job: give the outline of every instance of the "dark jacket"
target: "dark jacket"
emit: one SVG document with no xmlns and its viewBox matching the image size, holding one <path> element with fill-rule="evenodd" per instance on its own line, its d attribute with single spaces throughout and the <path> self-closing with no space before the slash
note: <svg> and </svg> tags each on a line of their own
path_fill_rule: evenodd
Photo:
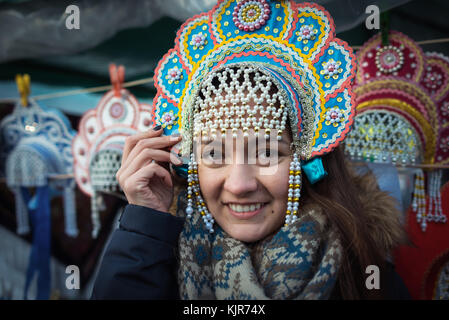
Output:
<svg viewBox="0 0 449 320">
<path fill-rule="evenodd" d="M 179 299 L 177 280 L 177 260 L 176 255 L 178 238 L 183 226 L 184 220 L 171 214 L 140 206 L 128 205 L 122 215 L 119 228 L 115 230 L 101 263 L 92 293 L 92 299 Z M 386 299 L 410 299 L 410 296 L 400 277 L 396 273 L 392 264 L 388 264 L 385 274 L 388 285 L 385 289 Z M 338 294 L 333 294 L 331 299 L 339 299 Z"/>
</svg>

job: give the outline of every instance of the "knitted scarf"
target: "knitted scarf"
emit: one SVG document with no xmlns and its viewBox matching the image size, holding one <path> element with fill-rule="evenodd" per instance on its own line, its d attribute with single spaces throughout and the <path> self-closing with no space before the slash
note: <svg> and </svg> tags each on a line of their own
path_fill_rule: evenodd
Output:
<svg viewBox="0 0 449 320">
<path fill-rule="evenodd" d="M 190 219 L 186 219 L 185 225 L 179 239 L 179 256 L 178 279 L 181 299 L 234 299 L 238 300 L 261 299 L 328 299 L 334 287 L 342 255 L 342 247 L 336 230 L 328 223 L 326 218 L 317 207 L 306 206 L 296 222 L 257 242 L 249 244 L 237 240 L 231 237 L 216 224 L 213 235 L 206 230 L 200 214 L 195 212 Z M 185 195 L 181 194 L 178 200 L 178 216 L 184 216 Z"/>
</svg>

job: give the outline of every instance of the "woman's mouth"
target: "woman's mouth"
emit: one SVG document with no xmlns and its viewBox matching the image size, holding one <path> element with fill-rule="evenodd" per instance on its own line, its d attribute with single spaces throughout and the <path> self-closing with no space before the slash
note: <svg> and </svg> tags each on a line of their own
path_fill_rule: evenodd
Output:
<svg viewBox="0 0 449 320">
<path fill-rule="evenodd" d="M 228 203 L 227 206 L 229 210 L 230 214 L 239 219 L 248 219 L 260 213 L 266 205 L 268 203 L 256 203 L 241 205 L 243 204 Z"/>
</svg>

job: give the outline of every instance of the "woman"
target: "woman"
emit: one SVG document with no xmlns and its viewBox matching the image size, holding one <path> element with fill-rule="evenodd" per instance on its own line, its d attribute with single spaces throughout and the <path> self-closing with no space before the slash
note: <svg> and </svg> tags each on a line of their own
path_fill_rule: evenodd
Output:
<svg viewBox="0 0 449 320">
<path fill-rule="evenodd" d="M 334 37 L 332 21 L 327 12 L 317 5 L 286 2 L 228 0 L 219 2 L 210 12 L 187 21 L 178 32 L 175 49 L 167 54 L 156 69 L 158 95 L 155 99 L 155 121 L 164 127 L 164 135 L 161 127 L 129 138 L 125 145 L 122 162 L 117 178 L 129 202 L 102 261 L 92 298 L 275 299 L 304 299 L 400 297 L 387 292 L 397 288 L 404 292 L 399 279 L 385 262 L 391 249 L 401 241 L 403 236 L 394 201 L 377 189 L 376 182 L 369 175 L 361 178 L 349 172 L 338 146 L 350 129 L 354 112 L 352 102 L 351 81 L 354 75 L 353 54 L 345 43 Z M 187 186 L 174 188 L 174 178 L 184 173 L 181 160 L 168 150 L 177 143 L 181 144 L 181 155 L 188 155 Z M 370 264 L 380 267 L 381 289 L 367 290 L 365 270 Z M 177 188 L 176 210 L 171 205 Z M 172 135 L 178 128 L 182 135 Z"/>
</svg>

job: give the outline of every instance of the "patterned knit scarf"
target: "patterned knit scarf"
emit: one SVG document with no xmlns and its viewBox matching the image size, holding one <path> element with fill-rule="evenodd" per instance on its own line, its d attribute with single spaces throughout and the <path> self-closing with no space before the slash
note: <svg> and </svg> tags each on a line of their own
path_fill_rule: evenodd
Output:
<svg viewBox="0 0 449 320">
<path fill-rule="evenodd" d="M 179 257 L 178 280 L 181 299 L 234 299 L 238 300 L 257 299 L 328 299 L 334 287 L 342 255 L 342 247 L 337 233 L 326 220 L 325 216 L 315 207 L 307 206 L 295 223 L 280 229 L 277 233 L 255 243 L 249 244 L 237 240 L 231 237 L 216 224 L 214 234 L 209 234 L 199 214 L 194 212 L 191 219 L 187 219 L 179 239 Z M 178 200 L 178 216 L 184 216 L 183 204 L 185 195 L 181 194 Z"/>
</svg>

